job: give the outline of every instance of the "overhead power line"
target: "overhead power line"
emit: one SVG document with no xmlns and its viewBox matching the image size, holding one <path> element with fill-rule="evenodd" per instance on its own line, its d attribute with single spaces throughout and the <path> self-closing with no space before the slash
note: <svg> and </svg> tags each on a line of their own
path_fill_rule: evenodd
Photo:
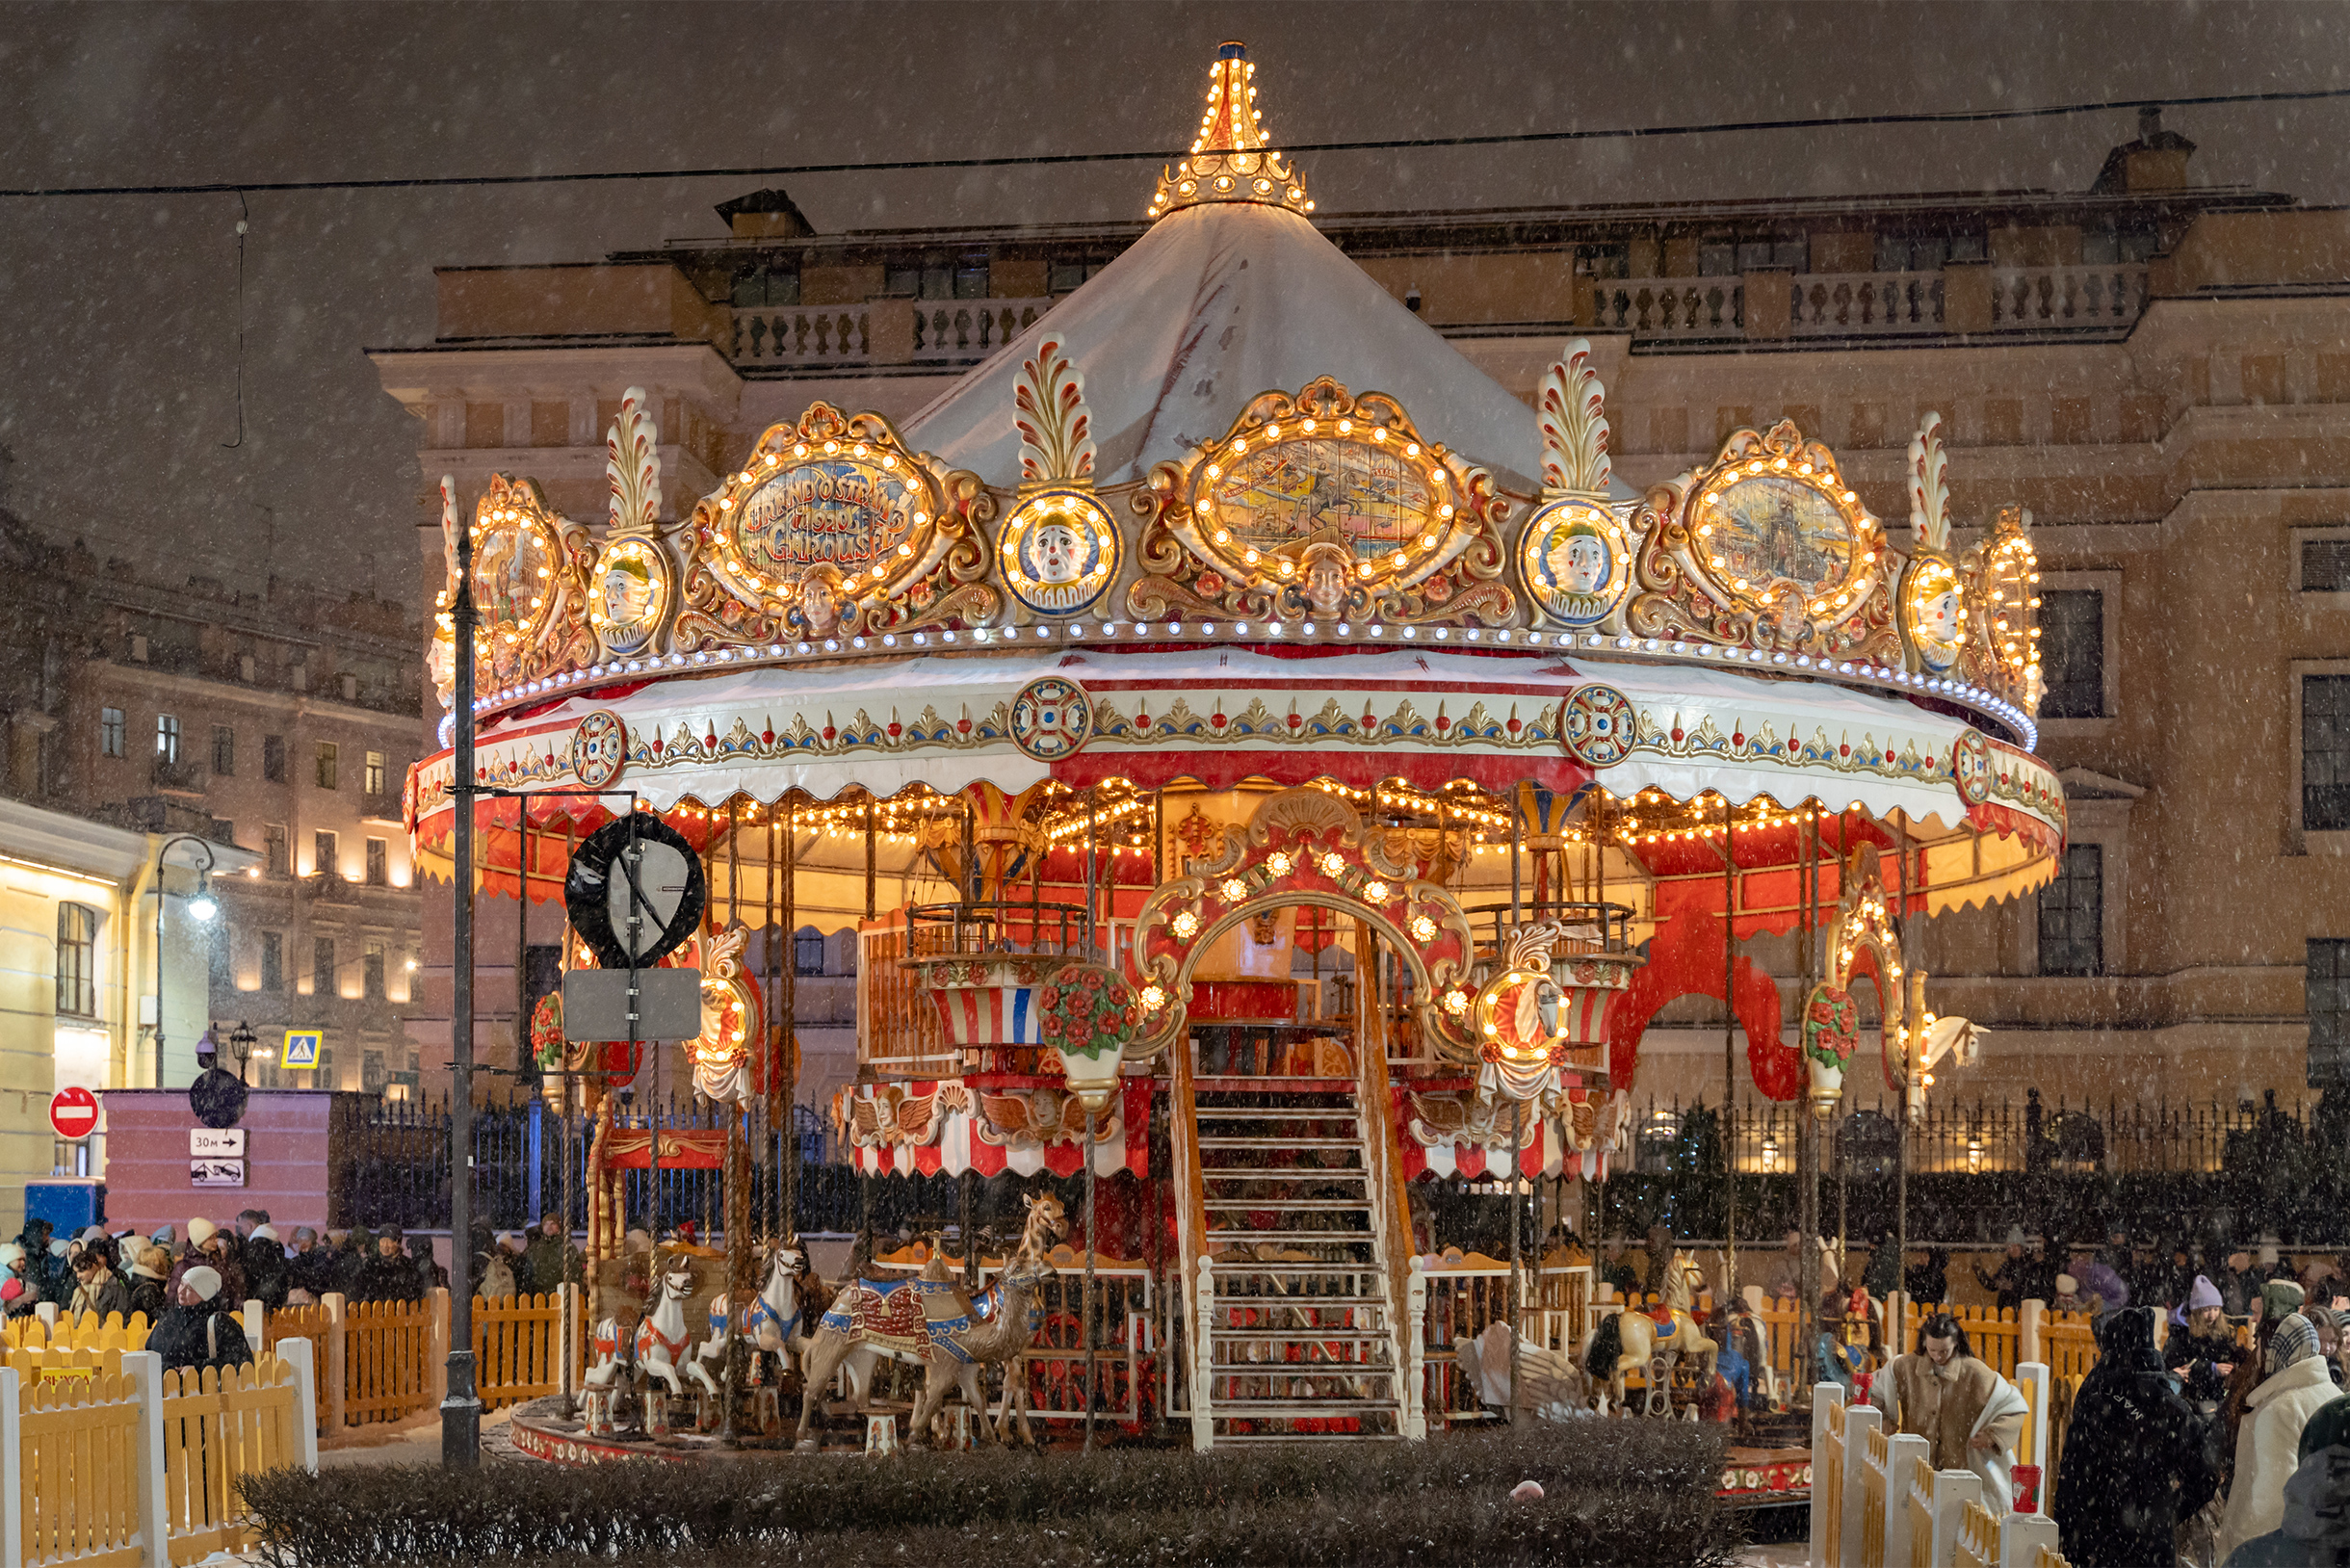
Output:
<svg viewBox="0 0 2350 1568">
<path fill-rule="evenodd" d="M 770 178 L 813 175 L 1174 161 L 1184 153 L 1157 150 L 620 170 L 277 181 L 223 181 L 172 184 L 0 187 L 0 198 L 284 193 L 511 186 L 710 178 Z M 2131 110 L 2318 101 L 2350 97 L 2350 88 L 2106 100 L 1995 110 L 1919 112 L 1441 137 L 1363 140 L 1283 145 L 1287 154 L 1456 148 L 1815 129 L 1991 123 Z"/>
</svg>

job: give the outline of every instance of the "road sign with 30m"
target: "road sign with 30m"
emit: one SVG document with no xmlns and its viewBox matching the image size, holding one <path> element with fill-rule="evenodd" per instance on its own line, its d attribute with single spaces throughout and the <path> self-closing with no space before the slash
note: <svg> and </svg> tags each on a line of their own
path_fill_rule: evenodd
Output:
<svg viewBox="0 0 2350 1568">
<path fill-rule="evenodd" d="M 319 1064 L 319 1056 L 323 1042 L 323 1032 L 315 1030 L 298 1030 L 288 1029 L 284 1035 L 281 1062 L 284 1067 L 300 1069 L 316 1069 Z"/>
</svg>

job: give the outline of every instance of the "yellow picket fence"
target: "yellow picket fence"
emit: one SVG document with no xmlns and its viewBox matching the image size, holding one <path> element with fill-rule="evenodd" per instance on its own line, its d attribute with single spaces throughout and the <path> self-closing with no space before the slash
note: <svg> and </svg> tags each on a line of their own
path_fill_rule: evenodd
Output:
<svg viewBox="0 0 2350 1568">
<path fill-rule="evenodd" d="M 247 1525 L 238 1484 L 247 1475 L 291 1467 L 316 1469 L 315 1440 L 304 1424 L 316 1387 L 306 1345 L 287 1356 L 266 1355 L 250 1367 L 164 1372 L 154 1355 L 106 1349 L 89 1375 L 30 1381 L 13 1366 L 1 1371 L 0 1497 L 13 1504 L 16 1539 L 0 1543 L 0 1558 L 31 1568 L 180 1568 L 223 1552 L 243 1552 L 256 1544 Z"/>
<path fill-rule="evenodd" d="M 473 1338 L 478 1394 L 484 1410 L 490 1410 L 555 1394 L 561 1387 L 563 1300 L 560 1294 L 521 1294 L 498 1299 L 476 1298 L 473 1305 Z"/>
<path fill-rule="evenodd" d="M 2091 1314 L 2050 1312 L 2044 1320 L 2041 1331 L 2041 1360 L 2049 1365 L 2053 1380 L 2084 1376 L 2100 1359 Z"/>
<path fill-rule="evenodd" d="M 242 1477 L 299 1464 L 303 1450 L 300 1439 L 300 1402 L 291 1365 L 272 1355 L 246 1369 L 191 1369 L 163 1373 L 164 1450 L 170 1560 L 174 1564 L 193 1563 L 219 1552 L 242 1552 L 251 1547 L 237 1485 Z"/>
<path fill-rule="evenodd" d="M 86 1377 L 29 1380 L 19 1386 L 18 1442 L 21 1560 L 28 1565 L 68 1562 L 99 1568 L 142 1563 L 143 1518 L 139 1504 L 143 1404 L 138 1387 L 120 1370 L 121 1351 L 111 1352 L 112 1367 Z"/>
<path fill-rule="evenodd" d="M 350 1426 L 394 1422 L 433 1407 L 439 1400 L 433 1384 L 436 1359 L 436 1303 L 431 1300 L 415 1303 L 381 1302 L 354 1304 L 344 1309 L 344 1375 L 342 1400 L 343 1422 Z"/>
<path fill-rule="evenodd" d="M 144 1314 L 134 1314 L 126 1324 L 120 1314 L 109 1314 L 102 1321 L 93 1314 L 85 1314 L 75 1320 L 61 1317 L 54 1328 L 32 1317 L 7 1323 L 5 1350 L 0 1352 L 0 1362 L 14 1368 L 28 1379 L 86 1375 L 110 1352 L 116 1356 L 144 1348 L 149 1328 Z"/>
</svg>

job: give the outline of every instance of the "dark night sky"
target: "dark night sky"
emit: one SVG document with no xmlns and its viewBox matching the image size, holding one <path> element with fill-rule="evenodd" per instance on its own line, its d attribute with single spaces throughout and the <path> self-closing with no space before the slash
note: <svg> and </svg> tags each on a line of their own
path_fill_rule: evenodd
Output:
<svg viewBox="0 0 2350 1568">
<path fill-rule="evenodd" d="M 1235 36 L 1250 43 L 1269 129 L 1291 143 L 2015 105 L 2341 86 L 2350 81 L 2350 36 L 2340 5 L 1155 5 L 0 6 L 0 187 L 564 171 L 1173 147 L 1190 133 L 1214 42 Z M 710 206 L 763 181 L 727 178 L 493 190 L 263 195 L 248 201 L 244 444 L 234 449 L 234 196 L 0 199 L 0 445 L 12 455 L 5 504 L 44 529 L 167 571 L 282 575 L 407 595 L 415 591 L 416 428 L 381 392 L 360 350 L 430 339 L 434 264 L 562 261 L 722 231 Z M 1321 211 L 2030 186 L 2081 190 L 2133 117 L 2111 113 L 1996 126 L 1780 132 L 1504 149 L 1313 155 L 1304 165 Z M 800 177 L 784 182 L 819 228 L 1139 217 L 1153 169 L 1132 163 L 1073 168 Z M 2199 142 L 2198 177 L 2290 192 L 2315 204 L 2350 201 L 2348 101 L 2176 111 L 2166 122 Z"/>
</svg>

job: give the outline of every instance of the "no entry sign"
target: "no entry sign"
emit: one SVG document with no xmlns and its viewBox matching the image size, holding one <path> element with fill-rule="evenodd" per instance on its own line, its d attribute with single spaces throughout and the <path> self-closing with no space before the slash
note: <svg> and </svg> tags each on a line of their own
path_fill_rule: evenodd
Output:
<svg viewBox="0 0 2350 1568">
<path fill-rule="evenodd" d="M 62 1138 L 78 1140 L 91 1135 L 96 1127 L 99 1113 L 98 1100 L 88 1088 L 70 1086 L 55 1092 L 49 1106 L 49 1118 L 56 1134 Z"/>
</svg>

